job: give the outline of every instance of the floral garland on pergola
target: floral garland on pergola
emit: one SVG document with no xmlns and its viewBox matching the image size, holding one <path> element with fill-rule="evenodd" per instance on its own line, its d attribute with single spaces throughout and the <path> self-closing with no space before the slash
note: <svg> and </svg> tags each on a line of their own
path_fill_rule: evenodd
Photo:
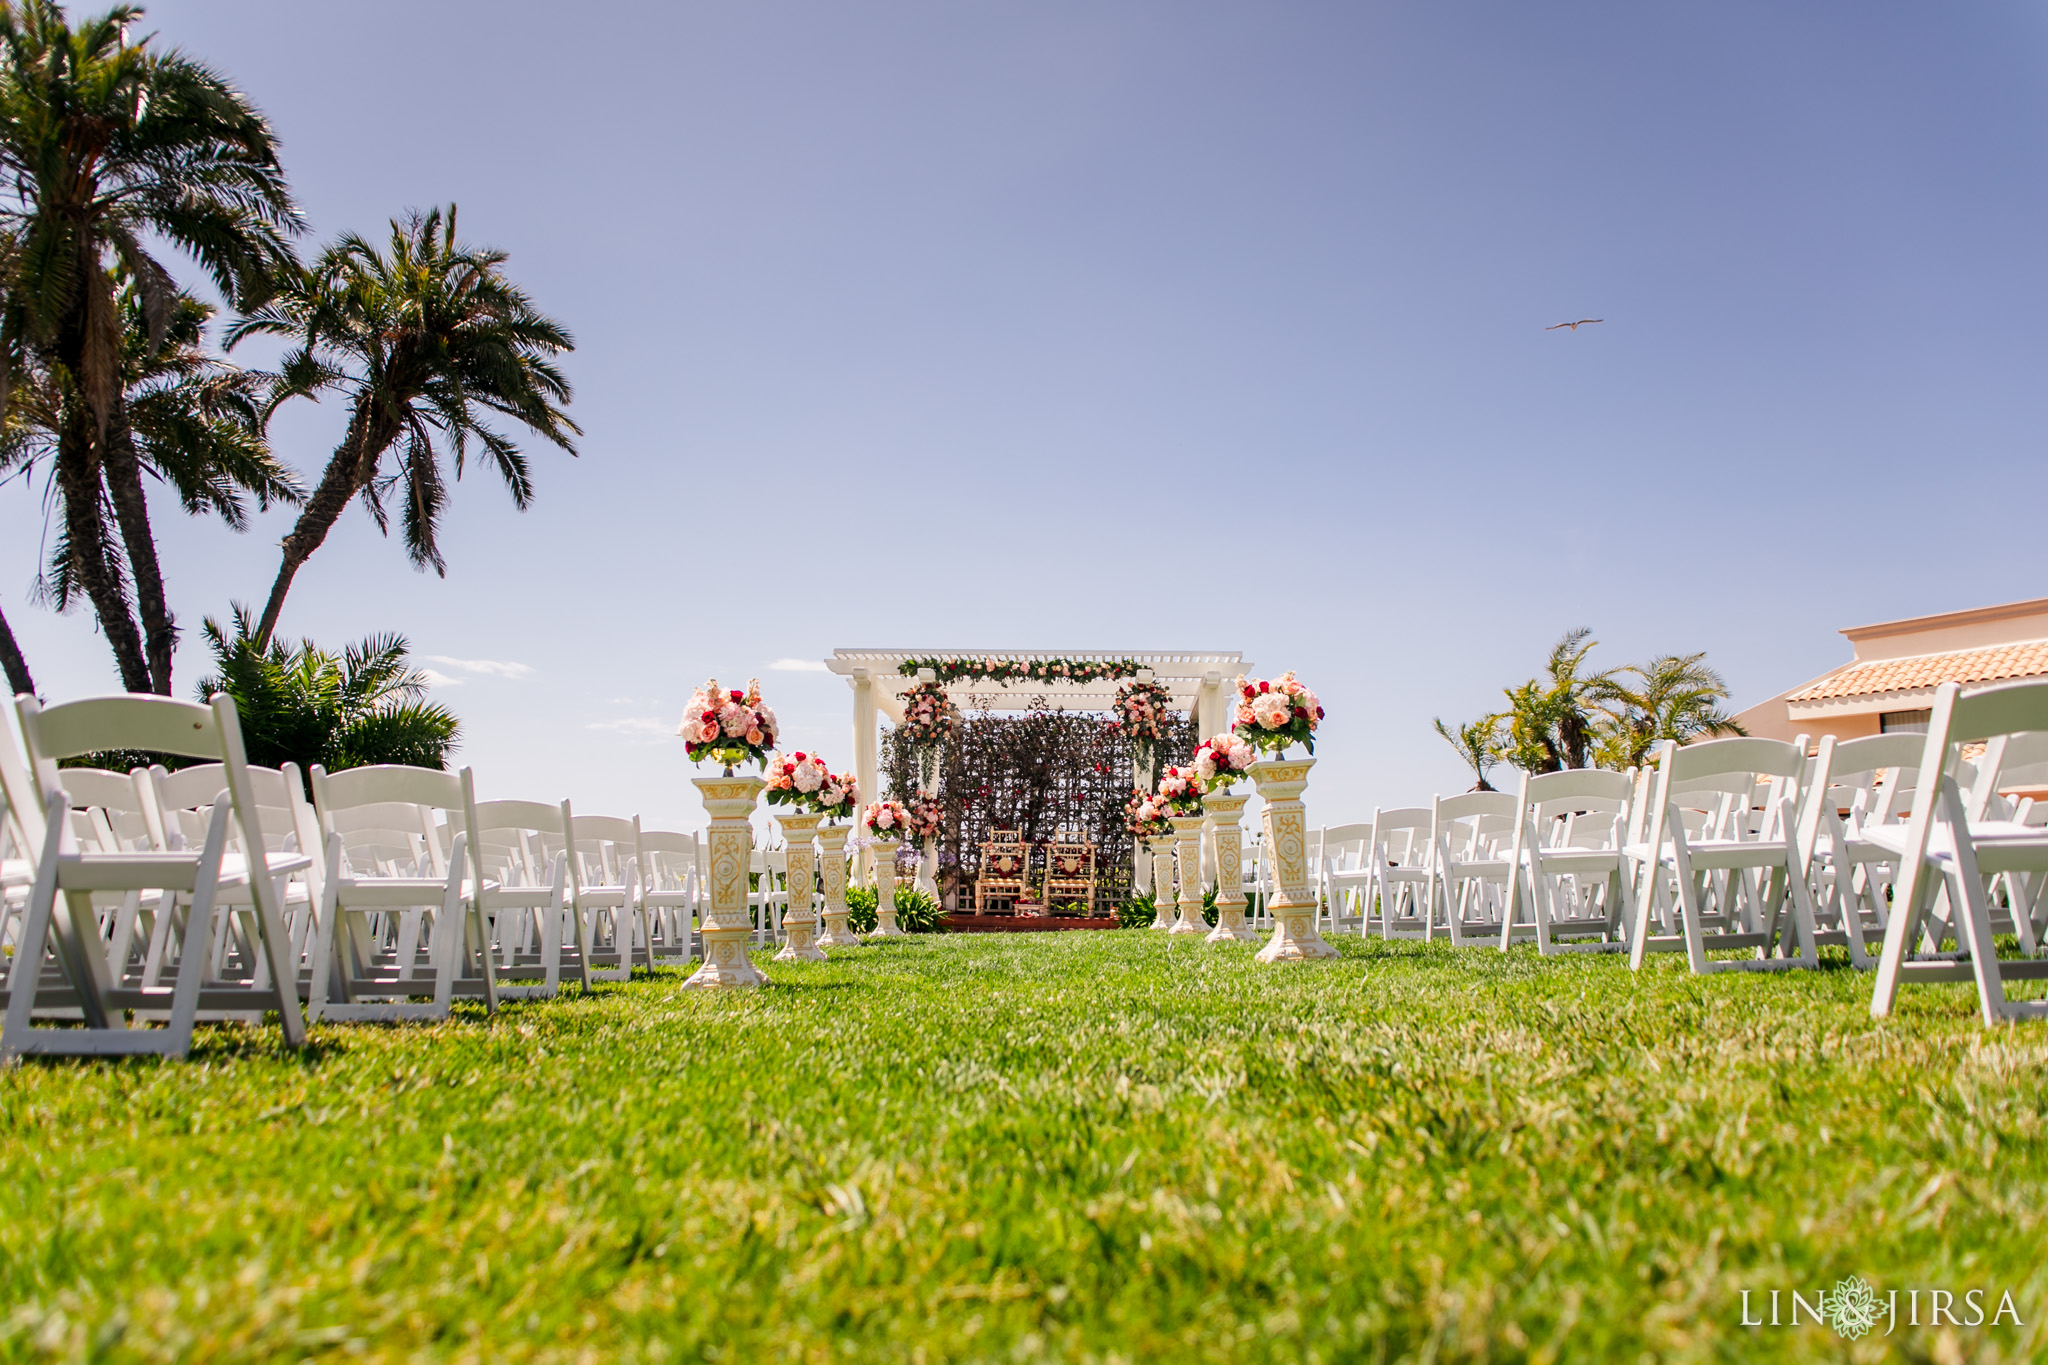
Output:
<svg viewBox="0 0 2048 1365">
<path fill-rule="evenodd" d="M 899 675 L 914 676 L 922 669 L 931 668 L 940 682 L 979 681 L 1089 684 L 1136 677 L 1145 666 L 1137 660 L 1073 660 L 1062 658 L 1021 660 L 1004 658 L 959 656 L 908 659 L 899 664 Z"/>
</svg>

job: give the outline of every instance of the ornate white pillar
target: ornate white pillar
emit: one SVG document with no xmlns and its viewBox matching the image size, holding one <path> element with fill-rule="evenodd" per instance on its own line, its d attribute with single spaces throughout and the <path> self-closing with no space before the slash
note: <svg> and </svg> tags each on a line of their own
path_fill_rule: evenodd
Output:
<svg viewBox="0 0 2048 1365">
<path fill-rule="evenodd" d="M 1203 883 L 1200 876 L 1200 849 L 1205 816 L 1172 816 L 1178 873 L 1177 917 L 1169 929 L 1171 935 L 1202 935 L 1208 930 L 1203 918 Z"/>
<path fill-rule="evenodd" d="M 868 851 L 874 854 L 874 932 L 885 933 L 884 925 L 889 925 L 889 933 L 903 933 L 895 921 L 895 851 L 904 845 L 900 839 L 877 839 Z"/>
<path fill-rule="evenodd" d="M 1272 938 L 1255 956 L 1260 962 L 1295 961 L 1336 957 L 1339 952 L 1322 938 L 1316 928 L 1317 897 L 1307 875 L 1305 809 L 1300 797 L 1315 759 L 1292 760 L 1269 759 L 1254 764 L 1250 770 L 1265 801 L 1264 823 L 1267 853 L 1274 869 L 1274 887 L 1271 908 L 1275 923 Z"/>
<path fill-rule="evenodd" d="M 848 910 L 845 900 L 847 865 L 844 851 L 851 829 L 842 825 L 826 825 L 818 830 L 818 840 L 822 855 L 821 880 L 825 903 L 823 914 L 824 930 L 819 937 L 822 944 L 836 946 L 859 941 L 847 928 Z"/>
<path fill-rule="evenodd" d="M 1155 902 L 1155 922 L 1149 927 L 1162 930 L 1170 929 L 1174 912 L 1174 872 L 1173 841 L 1170 835 L 1153 837 L 1146 841 L 1150 851 L 1153 891 Z"/>
<path fill-rule="evenodd" d="M 896 857 L 901 841 L 876 838 L 871 845 L 877 901 L 877 936 L 898 936 L 904 934 L 897 923 L 897 912 L 895 904 Z"/>
<path fill-rule="evenodd" d="M 1258 934 L 1245 921 L 1246 900 L 1242 887 L 1242 832 L 1239 821 L 1248 796 L 1215 793 L 1205 797 L 1205 809 L 1213 820 L 1217 894 L 1217 923 L 1207 936 L 1207 942 L 1255 942 Z"/>
<path fill-rule="evenodd" d="M 751 847 L 750 815 L 766 782 L 760 777 L 724 776 L 692 779 L 702 796 L 710 821 L 708 836 L 710 892 L 702 924 L 704 959 L 699 969 L 683 983 L 683 989 L 751 987 L 765 984 L 766 978 L 751 962 L 745 949 L 753 932 L 748 913 L 748 877 Z"/>
<path fill-rule="evenodd" d="M 817 920 L 814 908 L 813 842 L 821 817 L 816 814 L 789 814 L 779 817 L 786 844 L 788 908 L 782 921 L 786 940 L 774 961 L 826 961 L 826 955 L 818 945 Z"/>
</svg>

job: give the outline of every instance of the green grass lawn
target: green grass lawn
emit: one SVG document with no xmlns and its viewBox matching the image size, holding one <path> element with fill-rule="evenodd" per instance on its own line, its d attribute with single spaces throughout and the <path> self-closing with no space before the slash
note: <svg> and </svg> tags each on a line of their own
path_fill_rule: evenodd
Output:
<svg viewBox="0 0 2048 1365">
<path fill-rule="evenodd" d="M 1262 968 L 1249 952 L 1127 932 L 902 939 L 813 966 L 768 965 L 772 988 L 733 996 L 678 993 L 679 973 L 433 1027 L 319 1027 L 305 1056 L 282 1055 L 273 1035 L 206 1029 L 190 1063 L 32 1064 L 0 1076 L 0 1359 L 938 1360 L 2017 1360 L 2047 1357 L 2048 1027 L 1983 1032 L 1966 986 L 1909 990 L 1895 1020 L 1868 1018 L 1869 977 L 1846 970 L 1695 980 L 1670 958 L 1637 977 L 1620 961 L 1343 940 L 1340 962 Z M 1909 1328 L 1851 1345 L 1826 1327 L 1742 1328 L 1740 1290 L 1816 1292 L 1854 1274 L 1882 1290 L 1924 1287 L 2011 1290 L 2025 1327 Z"/>
</svg>

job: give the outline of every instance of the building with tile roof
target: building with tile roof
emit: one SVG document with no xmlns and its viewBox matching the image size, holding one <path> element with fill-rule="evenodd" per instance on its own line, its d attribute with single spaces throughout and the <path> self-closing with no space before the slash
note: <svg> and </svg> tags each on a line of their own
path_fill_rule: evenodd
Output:
<svg viewBox="0 0 2048 1365">
<path fill-rule="evenodd" d="M 1831 671 L 1739 714 L 1737 720 L 1753 735 L 1781 739 L 1828 734 L 1847 739 L 1894 730 L 1925 728 L 1935 688 L 1944 681 L 1983 686 L 2029 678 L 2048 678 L 2048 597 L 1844 629 L 1855 657 Z"/>
</svg>

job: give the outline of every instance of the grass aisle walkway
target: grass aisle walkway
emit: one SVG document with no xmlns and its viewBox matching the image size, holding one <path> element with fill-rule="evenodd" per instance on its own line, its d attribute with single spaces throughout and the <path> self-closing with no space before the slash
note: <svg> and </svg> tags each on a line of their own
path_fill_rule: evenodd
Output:
<svg viewBox="0 0 2048 1365">
<path fill-rule="evenodd" d="M 1841 969 L 1774 978 L 1694 980 L 1672 960 L 1637 978 L 1620 962 L 1345 941 L 1339 963 L 1265 969 L 1248 954 L 1139 932 L 926 938 L 855 950 L 826 966 L 769 965 L 773 989 L 736 996 L 679 995 L 677 974 L 432 1028 L 323 1027 L 303 1060 L 234 1030 L 206 1031 L 191 1064 L 40 1064 L 0 1077 L 0 1359 L 177 1359 L 767 1360 L 2038 1359 L 2045 1353 L 2048 1027 L 1983 1034 L 1964 986 L 1915 990 L 1883 1027 L 1867 1017 L 1869 978 Z M 2025 1324 L 1842 1342 L 1827 1327 L 1741 1329 L 1739 1290 L 1821 1290 L 1847 1274 L 1893 1288 L 2012 1290 Z"/>
</svg>

